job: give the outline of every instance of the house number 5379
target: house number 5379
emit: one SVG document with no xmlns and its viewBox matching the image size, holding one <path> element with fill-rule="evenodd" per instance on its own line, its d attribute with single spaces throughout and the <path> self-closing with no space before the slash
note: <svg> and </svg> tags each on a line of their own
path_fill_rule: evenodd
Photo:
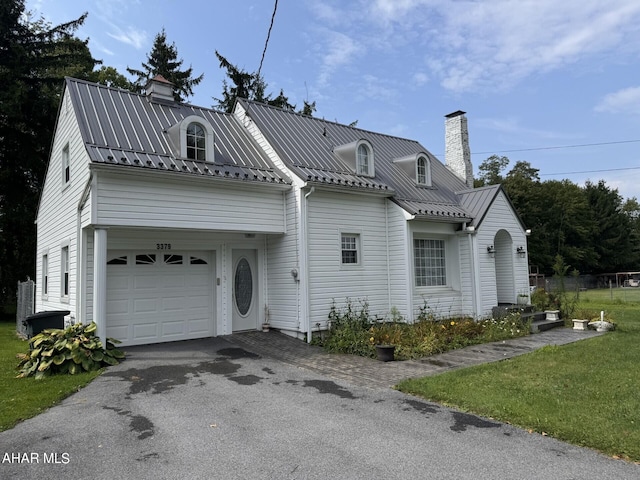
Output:
<svg viewBox="0 0 640 480">
<path fill-rule="evenodd" d="M 171 248 L 171 244 L 169 243 L 157 243 L 156 246 L 157 250 L 170 250 Z"/>
</svg>

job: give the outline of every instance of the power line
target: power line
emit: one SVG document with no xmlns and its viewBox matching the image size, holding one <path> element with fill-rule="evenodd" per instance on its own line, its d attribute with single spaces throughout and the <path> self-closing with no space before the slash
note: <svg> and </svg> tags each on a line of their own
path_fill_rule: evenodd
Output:
<svg viewBox="0 0 640 480">
<path fill-rule="evenodd" d="M 548 173 L 540 173 L 537 175 L 544 176 L 567 175 L 593 173 L 612 172 L 616 171 L 635 170 L 640 170 L 640 167 L 625 167 L 627 168 L 604 169 L 597 170 L 579 171 L 568 172 Z"/>
<path fill-rule="evenodd" d="M 618 144 L 635 143 L 640 142 L 640 138 L 636 140 L 629 140 L 606 142 L 583 144 L 577 144 L 556 146 L 540 147 L 522 149 L 518 149 L 495 151 L 476 152 L 472 152 L 472 155 L 503 153 L 523 152 L 528 151 L 536 151 L 556 149 L 573 148 L 596 146 L 611 145 Z"/>
<path fill-rule="evenodd" d="M 266 53 L 272 29 L 274 22 L 278 4 L 278 0 L 275 0 L 275 3 L 273 12 L 265 43 L 264 50 L 263 50 L 261 59 L 258 71 L 257 70 L 257 75 L 258 79 L 260 78 L 260 74 L 263 63 Z"/>
</svg>

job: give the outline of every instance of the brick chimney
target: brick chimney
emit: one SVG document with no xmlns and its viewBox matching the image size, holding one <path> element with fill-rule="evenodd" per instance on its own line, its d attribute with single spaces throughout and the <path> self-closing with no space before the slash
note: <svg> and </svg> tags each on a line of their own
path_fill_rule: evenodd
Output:
<svg viewBox="0 0 640 480">
<path fill-rule="evenodd" d="M 150 79 L 145 88 L 147 98 L 151 101 L 162 102 L 167 102 L 174 103 L 173 88 L 173 84 L 161 75 L 157 75 L 151 79 Z"/>
<path fill-rule="evenodd" d="M 470 156 L 469 140 L 467 122 L 465 112 L 459 110 L 445 116 L 445 165 L 462 180 L 466 183 L 467 187 L 473 188 L 473 171 Z"/>
</svg>

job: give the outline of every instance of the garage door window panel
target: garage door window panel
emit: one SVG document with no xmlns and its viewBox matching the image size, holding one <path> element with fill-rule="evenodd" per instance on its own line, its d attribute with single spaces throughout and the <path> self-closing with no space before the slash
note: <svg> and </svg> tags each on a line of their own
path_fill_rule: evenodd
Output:
<svg viewBox="0 0 640 480">
<path fill-rule="evenodd" d="M 136 265 L 152 265 L 156 263 L 156 255 L 154 254 L 139 254 L 137 255 L 136 256 Z"/>
</svg>

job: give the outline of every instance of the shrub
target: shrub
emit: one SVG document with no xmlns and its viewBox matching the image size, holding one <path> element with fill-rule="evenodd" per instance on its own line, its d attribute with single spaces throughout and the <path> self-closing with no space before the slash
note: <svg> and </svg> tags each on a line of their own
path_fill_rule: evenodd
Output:
<svg viewBox="0 0 640 480">
<path fill-rule="evenodd" d="M 530 327 L 527 323 L 522 321 L 519 313 L 514 313 L 498 320 L 491 319 L 479 321 L 469 318 L 460 318 L 436 319 L 426 305 L 420 309 L 420 314 L 415 323 L 409 324 L 402 321 L 402 317 L 395 308 L 384 318 L 370 316 L 367 303 L 361 300 L 359 309 L 348 298 L 345 307 L 340 309 L 333 304 L 329 313 L 330 327 L 326 335 L 314 338 L 314 343 L 322 345 L 327 351 L 338 353 L 354 354 L 374 358 L 376 354 L 375 346 L 381 344 L 391 344 L 396 346 L 395 357 L 400 360 L 422 357 L 470 345 L 527 335 Z"/>
<path fill-rule="evenodd" d="M 32 338 L 30 344 L 31 349 L 29 353 L 16 355 L 20 360 L 18 377 L 34 376 L 38 379 L 54 374 L 62 373 L 75 374 L 84 371 L 91 371 L 98 370 L 105 366 L 118 364 L 125 356 L 123 352 L 114 346 L 120 341 L 111 338 L 107 339 L 107 348 L 104 349 L 101 340 L 95 335 L 97 328 L 95 322 L 87 325 L 81 324 L 76 324 L 64 329 L 47 329 Z"/>
</svg>

